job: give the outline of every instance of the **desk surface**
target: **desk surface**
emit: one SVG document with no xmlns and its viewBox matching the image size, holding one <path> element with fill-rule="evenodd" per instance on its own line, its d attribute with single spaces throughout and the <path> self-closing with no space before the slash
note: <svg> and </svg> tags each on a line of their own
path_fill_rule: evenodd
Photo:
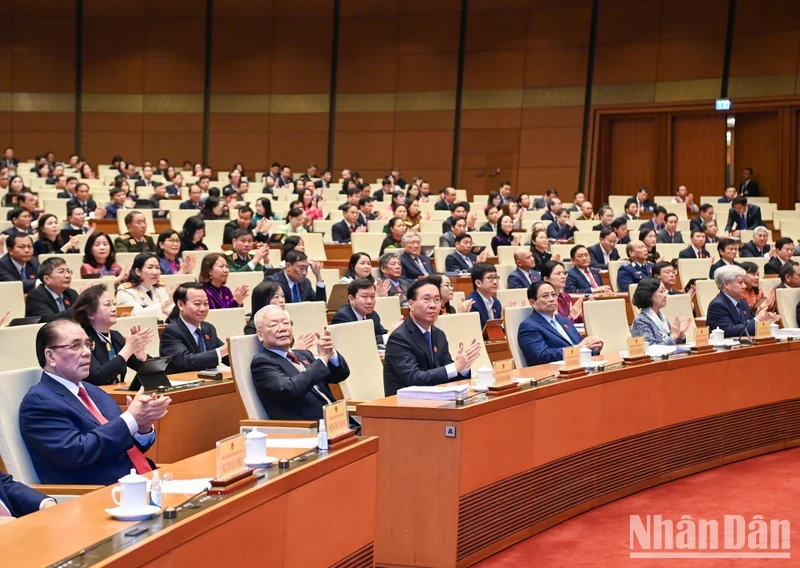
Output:
<svg viewBox="0 0 800 568">
<path fill-rule="evenodd" d="M 343 449 L 296 464 L 284 471 L 270 468 L 273 476 L 201 511 L 187 514 L 181 511 L 175 521 L 156 521 L 158 527 L 150 537 L 118 537 L 119 551 L 108 558 L 102 548 L 97 548 L 97 566 L 146 566 L 154 568 L 171 566 L 329 566 L 348 558 L 355 553 L 360 557 L 368 555 L 370 562 L 374 530 L 377 439 L 366 439 Z M 0 547 L 4 565 L 19 568 L 47 566 L 126 530 L 137 523 L 124 523 L 112 519 L 103 510 L 113 506 L 110 486 L 59 505 L 10 522 L 0 529 Z M 214 477 L 215 452 L 211 451 L 165 467 L 160 471 L 173 473 L 176 479 Z M 293 458 L 307 451 L 298 449 L 270 449 L 269 456 Z M 164 495 L 164 506 L 177 506 L 191 496 Z M 308 530 L 314 529 L 314 546 L 308 546 Z M 326 507 L 315 506 L 321 495 L 325 495 Z M 251 534 L 252 538 L 242 539 L 241 534 Z M 128 540 L 136 543 L 123 549 Z"/>
<path fill-rule="evenodd" d="M 364 434 L 380 437 L 378 514 L 375 555 L 378 565 L 427 566 L 466 566 L 579 513 L 659 483 L 752 456 L 800 445 L 800 386 L 794 370 L 800 358 L 800 341 L 755 346 L 616 368 L 484 400 L 474 399 L 459 408 L 453 402 L 404 400 L 391 397 L 358 405 Z M 553 373 L 553 365 L 520 370 L 518 376 L 542 378 Z M 454 430 L 455 437 L 446 437 L 446 427 Z"/>
</svg>

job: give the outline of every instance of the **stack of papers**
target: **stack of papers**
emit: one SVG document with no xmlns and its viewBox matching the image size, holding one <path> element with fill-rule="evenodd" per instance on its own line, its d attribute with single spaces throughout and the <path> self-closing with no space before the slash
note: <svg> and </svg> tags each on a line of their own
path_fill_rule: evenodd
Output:
<svg viewBox="0 0 800 568">
<path fill-rule="evenodd" d="M 431 400 L 456 400 L 457 398 L 466 397 L 469 391 L 469 385 L 457 385 L 455 386 L 435 386 L 431 387 L 419 386 L 406 387 L 397 391 L 397 398 Z"/>
</svg>

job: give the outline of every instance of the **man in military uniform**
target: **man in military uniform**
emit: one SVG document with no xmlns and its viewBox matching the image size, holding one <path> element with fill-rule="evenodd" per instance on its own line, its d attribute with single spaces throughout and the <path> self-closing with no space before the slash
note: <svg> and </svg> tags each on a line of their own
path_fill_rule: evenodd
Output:
<svg viewBox="0 0 800 568">
<path fill-rule="evenodd" d="M 265 267 L 262 263 L 263 258 L 268 258 L 269 252 L 269 246 L 265 243 L 260 244 L 253 254 L 251 259 L 250 254 L 253 248 L 253 236 L 250 230 L 239 228 L 234 233 L 232 243 L 232 248 L 224 253 L 228 263 L 229 271 L 236 272 L 263 271 Z"/>
<path fill-rule="evenodd" d="M 617 274 L 618 290 L 621 292 L 628 292 L 629 286 L 634 283 L 638 284 L 644 278 L 652 275 L 652 264 L 647 263 L 648 252 L 646 244 L 642 241 L 638 240 L 634 240 L 627 244 L 626 251 L 629 258 L 629 263 L 620 266 Z"/>
<path fill-rule="evenodd" d="M 146 235 L 147 225 L 145 217 L 142 213 L 134 211 L 127 214 L 125 218 L 125 222 L 128 232 L 119 236 L 114 242 L 115 253 L 133 253 L 150 252 L 155 253 L 156 249 L 155 244 L 151 236 Z"/>
</svg>

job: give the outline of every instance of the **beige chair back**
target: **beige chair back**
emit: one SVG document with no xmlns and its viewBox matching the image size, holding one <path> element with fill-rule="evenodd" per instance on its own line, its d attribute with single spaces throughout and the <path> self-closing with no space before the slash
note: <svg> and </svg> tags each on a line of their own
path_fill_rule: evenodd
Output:
<svg viewBox="0 0 800 568">
<path fill-rule="evenodd" d="M 480 315 L 476 312 L 468 312 L 470 313 L 444 315 L 439 317 L 435 325 L 439 328 L 446 334 L 448 341 L 450 353 L 454 360 L 458 351 L 459 343 L 463 343 L 465 347 L 470 344 L 473 339 L 477 339 L 481 344 L 481 353 L 478 358 L 473 364 L 471 368 L 474 377 L 478 369 L 485 366 L 492 367 L 482 336 L 482 329 L 480 323 Z"/>
<path fill-rule="evenodd" d="M 261 345 L 256 335 L 238 335 L 228 338 L 232 373 L 237 390 L 247 414 L 247 418 L 251 420 L 265 420 L 269 418 L 257 394 L 253 381 L 250 367 L 252 360 L 261 350 Z"/>
<path fill-rule="evenodd" d="M 19 407 L 25 395 L 31 387 L 39 383 L 42 375 L 41 367 L 37 367 L 4 372 L 0 373 L 0 422 L 0 455 L 6 472 L 13 476 L 15 480 L 29 485 L 40 483 L 34 468 L 19 428 Z"/>
<path fill-rule="evenodd" d="M 504 311 L 505 328 L 510 352 L 517 368 L 524 368 L 528 366 L 527 362 L 522 351 L 519 346 L 518 337 L 518 331 L 521 324 L 526 318 L 530 316 L 533 310 L 531 306 L 507 308 Z"/>
<path fill-rule="evenodd" d="M 626 311 L 625 299 L 614 299 L 612 300 L 590 301 L 583 304 L 584 321 L 587 335 L 598 336 L 605 341 L 601 354 L 616 353 L 627 349 L 627 339 L 631 337 Z"/>
<path fill-rule="evenodd" d="M 516 247 L 512 246 L 502 246 L 497 249 L 498 264 L 515 265 L 514 255 L 517 251 L 521 251 L 530 250 L 529 247 L 520 246 Z"/>
<path fill-rule="evenodd" d="M 350 369 L 350 376 L 344 381 L 339 383 L 344 397 L 349 400 L 368 401 L 384 398 L 383 368 L 377 347 L 373 323 L 369 320 L 333 325 L 329 327 L 335 348 L 346 360 Z"/>
<path fill-rule="evenodd" d="M 11 322 L 11 319 L 24 317 L 26 308 L 23 289 L 23 285 L 21 281 L 14 281 L 10 282 L 0 282 L 0 315 L 4 314 L 7 310 L 11 312 L 7 321 Z M 73 287 L 75 281 L 73 279 Z"/>
<path fill-rule="evenodd" d="M 3 369 L 10 370 L 16 370 L 34 367 L 39 365 L 36 354 L 35 341 L 38 332 L 44 324 L 29 325 L 0 328 L 0 343 L 3 347 Z M 0 399 L 4 405 L 5 403 L 1 397 Z"/>
<path fill-rule="evenodd" d="M 323 237 L 323 233 L 304 233 L 302 237 L 305 247 L 305 254 L 311 259 L 318 261 L 326 261 L 327 257 L 324 246 Z"/>
<path fill-rule="evenodd" d="M 677 315 L 683 318 L 690 317 L 690 325 L 685 335 L 687 342 L 693 342 L 695 339 L 696 326 L 693 311 L 692 301 L 689 294 L 676 294 L 667 296 L 667 305 L 661 310 L 668 322 L 672 323 Z"/>
<path fill-rule="evenodd" d="M 452 247 L 440 247 L 436 246 L 438 247 L 434 247 L 434 267 L 437 272 L 446 272 L 446 259 L 449 254 L 453 253 L 456 249 Z"/>
<path fill-rule="evenodd" d="M 378 259 L 380 255 L 380 246 L 387 236 L 381 232 L 363 232 L 361 233 L 353 233 L 351 236 L 351 245 L 353 253 L 366 253 L 373 259 Z"/>
<path fill-rule="evenodd" d="M 687 244 L 675 243 L 677 244 L 669 243 L 660 243 L 656 245 L 656 249 L 661 257 L 662 260 L 669 262 L 675 259 L 678 259 L 680 252 L 686 248 Z"/>
<path fill-rule="evenodd" d="M 798 328 L 798 323 L 796 313 L 798 302 L 800 302 L 800 289 L 785 288 L 775 289 L 776 297 L 776 303 L 778 312 L 781 317 L 781 325 L 785 328 Z"/>
<path fill-rule="evenodd" d="M 614 292 L 619 292 L 617 277 L 620 266 L 628 262 L 624 260 L 610 260 L 608 266 L 609 276 L 611 287 Z"/>
<path fill-rule="evenodd" d="M 514 302 L 517 306 L 528 304 L 527 295 L 527 289 L 521 288 L 516 289 L 502 289 L 497 291 L 497 298 L 505 310 L 509 303 Z"/>
<path fill-rule="evenodd" d="M 499 290 L 503 290 L 508 289 L 508 278 L 511 272 L 513 272 L 516 268 L 516 264 L 497 264 L 496 269 L 498 274 L 499 282 Z"/>
<path fill-rule="evenodd" d="M 377 297 L 376 299 L 375 310 L 381 320 L 382 325 L 387 329 L 396 322 L 402 320 L 402 314 L 398 295 L 393 296 Z"/>
<path fill-rule="evenodd" d="M 259 284 L 264 281 L 264 272 L 260 271 L 236 272 L 230 272 L 227 281 L 226 286 L 233 291 L 238 287 L 242 285 L 246 285 L 249 286 L 250 293 L 244 303 L 245 307 L 249 307 L 252 293 L 255 287 Z"/>
<path fill-rule="evenodd" d="M 213 309 L 209 311 L 206 321 L 216 328 L 218 337 L 225 342 L 226 338 L 242 334 L 246 323 L 245 310 L 244 306 L 239 308 Z"/>
<path fill-rule="evenodd" d="M 295 337 L 310 332 L 315 332 L 322 334 L 327 326 L 326 302 L 313 302 L 287 303 L 286 308 L 290 315 L 293 323 L 293 329 Z"/>
<path fill-rule="evenodd" d="M 708 279 L 710 268 L 712 263 L 710 258 L 705 259 L 678 259 L 678 272 L 682 285 L 685 287 L 691 279 Z"/>
<path fill-rule="evenodd" d="M 719 291 L 714 280 L 700 280 L 695 283 L 696 289 L 696 297 L 699 310 L 701 317 L 706 317 L 710 302 L 718 295 Z"/>
</svg>

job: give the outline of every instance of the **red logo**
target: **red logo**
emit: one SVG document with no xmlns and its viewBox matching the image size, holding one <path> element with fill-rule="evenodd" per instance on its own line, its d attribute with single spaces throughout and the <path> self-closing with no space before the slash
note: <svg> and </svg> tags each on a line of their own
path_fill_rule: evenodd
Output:
<svg viewBox="0 0 800 568">
<path fill-rule="evenodd" d="M 210 340 L 210 336 L 208 335 L 204 335 L 204 336 L 206 340 Z"/>
<path fill-rule="evenodd" d="M 71 305 L 70 301 L 66 299 L 63 300 L 65 305 L 67 306 Z"/>
</svg>

